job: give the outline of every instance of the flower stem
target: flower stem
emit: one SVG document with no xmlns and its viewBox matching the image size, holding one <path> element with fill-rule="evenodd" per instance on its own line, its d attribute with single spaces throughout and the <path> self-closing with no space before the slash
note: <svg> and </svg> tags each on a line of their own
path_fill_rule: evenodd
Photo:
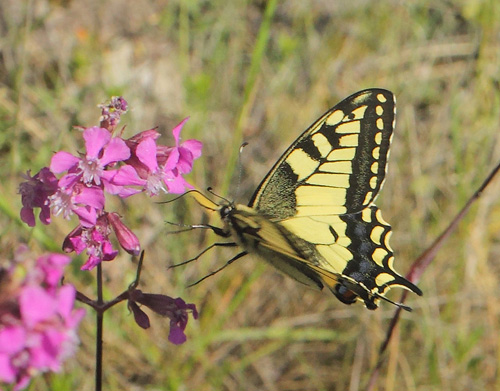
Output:
<svg viewBox="0 0 500 391">
<path fill-rule="evenodd" d="M 96 356 L 95 379 L 95 391 L 102 391 L 102 369 L 103 343 L 102 339 L 103 333 L 103 311 L 96 311 Z M 102 282 L 102 266 L 100 262 L 97 266 L 97 299 L 98 305 L 103 305 Z"/>
</svg>

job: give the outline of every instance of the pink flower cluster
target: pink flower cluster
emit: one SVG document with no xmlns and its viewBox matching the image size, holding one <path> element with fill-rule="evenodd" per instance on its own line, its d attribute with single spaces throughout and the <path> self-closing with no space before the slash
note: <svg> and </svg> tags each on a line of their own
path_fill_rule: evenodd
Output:
<svg viewBox="0 0 500 391">
<path fill-rule="evenodd" d="M 34 374 L 49 371 L 59 371 L 63 360 L 72 355 L 78 342 L 76 329 L 85 312 L 83 309 L 74 309 L 75 289 L 72 285 L 59 285 L 63 273 L 63 269 L 70 261 L 69 257 L 58 254 L 49 254 L 34 260 L 28 257 L 24 248 L 6 268 L 0 268 L 0 382 L 14 384 L 14 391 L 25 388 Z"/>
<path fill-rule="evenodd" d="M 168 193 L 182 193 L 187 188 L 191 188 L 182 175 L 191 172 L 193 161 L 201 155 L 202 143 L 195 139 L 180 142 L 180 132 L 187 119 L 183 121 L 172 130 L 176 145 L 172 147 L 156 144 L 160 134 L 154 129 L 143 131 L 128 139 L 114 134 L 121 115 L 127 111 L 127 102 L 121 97 L 114 97 L 109 105 L 101 105 L 102 113 L 100 126 L 87 128 L 82 131 L 86 150 L 76 156 L 64 151 L 57 152 L 53 157 L 49 168 L 45 167 L 32 177 L 28 171 L 27 181 L 20 185 L 23 207 L 21 211 L 21 219 L 30 226 L 35 226 L 34 208 L 40 208 L 40 219 L 43 224 L 50 224 L 50 213 L 68 218 L 76 214 L 80 223 L 65 239 L 63 249 L 67 252 L 75 251 L 78 255 L 85 250 L 89 257 L 81 270 L 90 270 L 102 261 L 114 260 L 118 252 L 113 247 L 110 240 L 110 233 L 114 232 L 122 248 L 134 255 L 140 254 L 140 246 L 138 238 L 122 221 L 119 214 L 105 211 L 105 193 L 125 198 L 143 191 L 151 196 L 158 194 L 162 191 Z M 58 180 L 55 174 L 64 174 Z"/>
</svg>

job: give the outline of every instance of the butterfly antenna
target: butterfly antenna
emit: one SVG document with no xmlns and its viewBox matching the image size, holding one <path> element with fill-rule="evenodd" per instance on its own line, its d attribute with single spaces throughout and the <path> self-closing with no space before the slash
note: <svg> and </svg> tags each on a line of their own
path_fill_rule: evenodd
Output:
<svg viewBox="0 0 500 391">
<path fill-rule="evenodd" d="M 174 202 L 182 198 L 191 193 L 197 193 L 197 191 L 195 190 L 189 190 L 184 193 L 170 200 L 165 201 L 157 202 L 157 204 L 165 204 Z"/>
<path fill-rule="evenodd" d="M 208 192 L 214 196 L 218 198 L 223 200 L 224 201 L 229 204 L 231 204 L 233 203 L 226 198 L 214 192 L 212 187 L 208 187 L 207 189 L 207 193 Z"/>
</svg>

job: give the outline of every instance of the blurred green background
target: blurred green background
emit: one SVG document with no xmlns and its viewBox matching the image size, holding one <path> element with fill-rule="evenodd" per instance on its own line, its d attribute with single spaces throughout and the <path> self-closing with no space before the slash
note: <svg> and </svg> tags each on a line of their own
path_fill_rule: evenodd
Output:
<svg viewBox="0 0 500 391">
<path fill-rule="evenodd" d="M 283 150 L 318 116 L 349 94 L 372 86 L 392 90 L 398 98 L 397 123 L 386 184 L 377 202 L 393 229 L 392 246 L 396 253 L 396 269 L 404 275 L 412 262 L 444 228 L 500 158 L 500 3 L 494 0 L 416 1 L 258 1 L 139 1 L 3 0 L 0 4 L 0 246 L 7 259 L 19 242 L 27 242 L 36 251 L 56 250 L 75 223 L 56 218 L 51 226 L 30 229 L 19 221 L 20 199 L 16 191 L 23 172 L 47 166 L 54 151 L 82 149 L 80 134 L 71 127 L 98 125 L 98 105 L 113 95 L 124 95 L 132 109 L 123 119 L 126 137 L 158 125 L 165 143 L 172 143 L 171 128 L 186 116 L 191 116 L 182 133 L 183 139 L 198 138 L 204 143 L 203 153 L 188 180 L 199 188 L 213 187 L 216 192 L 243 204 Z M 309 290 L 248 256 L 192 289 L 185 286 L 225 263 L 233 251 L 212 251 L 194 264 L 168 271 L 167 266 L 186 260 L 214 241 L 214 236 L 198 230 L 173 236 L 164 221 L 191 224 L 206 220 L 197 204 L 184 199 L 174 204 L 157 204 L 143 194 L 122 202 L 111 201 L 140 238 L 147 255 L 141 286 L 144 291 L 168 294 L 198 304 L 200 320 L 188 322 L 188 340 L 182 347 L 168 344 L 168 320 L 152 316 L 152 328 L 143 332 L 123 304 L 112 309 L 105 316 L 105 385 L 109 390 L 364 390 L 394 308 L 386 302 L 374 313 L 359 305 L 345 306 L 328 293 Z M 500 178 L 496 179 L 447 243 L 418 283 L 425 295 L 408 300 L 414 311 L 403 315 L 378 381 L 378 390 L 500 390 L 499 370 L 500 282 Z M 65 364 L 65 373 L 35 379 L 30 390 L 93 389 L 94 321 L 90 312 L 80 328 L 82 343 L 77 356 Z M 105 265 L 106 297 L 112 299 L 132 282 L 135 271 L 129 256 L 125 254 Z M 65 277 L 88 296 L 94 296 L 93 273 L 79 272 L 82 258 L 75 258 L 73 273 Z M 242 155 L 242 181 L 234 167 L 240 143 L 249 142 Z M 397 301 L 400 292 L 388 294 Z"/>
</svg>

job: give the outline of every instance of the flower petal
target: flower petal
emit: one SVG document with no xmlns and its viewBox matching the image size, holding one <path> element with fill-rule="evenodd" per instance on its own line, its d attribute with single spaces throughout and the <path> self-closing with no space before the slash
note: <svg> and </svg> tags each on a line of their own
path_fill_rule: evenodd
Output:
<svg viewBox="0 0 500 391">
<path fill-rule="evenodd" d="M 180 133 L 184 125 L 187 121 L 190 118 L 188 117 L 187 117 L 181 121 L 172 131 L 172 133 L 174 137 L 176 142 L 176 146 L 178 146 L 179 145 Z"/>
<path fill-rule="evenodd" d="M 125 141 L 120 138 L 114 137 L 108 144 L 104 149 L 103 155 L 100 159 L 101 164 L 104 166 L 108 165 L 109 163 L 123 161 L 130 157 L 130 148 L 126 145 Z"/>
<path fill-rule="evenodd" d="M 58 152 L 52 157 L 50 165 L 50 170 L 55 173 L 61 173 L 70 169 L 75 166 L 79 163 L 80 159 L 65 151 Z"/>
<path fill-rule="evenodd" d="M 193 160 L 194 159 L 200 158 L 203 145 L 199 140 L 194 139 L 191 139 L 184 141 L 181 146 L 181 148 L 184 148 L 189 150 L 193 156 Z"/>
<path fill-rule="evenodd" d="M 31 327 L 38 323 L 51 317 L 56 312 L 56 305 L 53 298 L 43 289 L 38 286 L 27 286 L 20 292 L 20 309 L 21 315 L 26 324 Z"/>
<path fill-rule="evenodd" d="M 138 145 L 136 151 L 136 155 L 142 163 L 148 167 L 151 172 L 156 172 L 158 169 L 158 165 L 156 155 L 156 142 L 151 138 L 147 138 Z"/>
<path fill-rule="evenodd" d="M 86 157 L 89 159 L 96 158 L 100 158 L 99 154 L 105 145 L 110 141 L 111 137 L 111 133 L 107 130 L 102 128 L 96 127 L 92 127 L 86 129 L 83 133 L 83 138 L 85 139 L 86 153 Z"/>
</svg>

